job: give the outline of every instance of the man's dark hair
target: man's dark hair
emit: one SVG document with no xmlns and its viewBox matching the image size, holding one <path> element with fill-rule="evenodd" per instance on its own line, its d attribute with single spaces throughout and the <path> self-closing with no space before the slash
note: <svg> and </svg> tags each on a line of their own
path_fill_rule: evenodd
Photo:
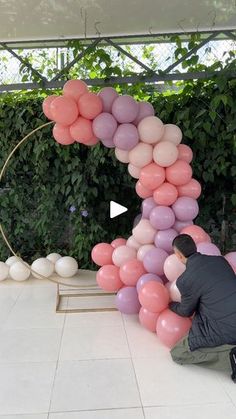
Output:
<svg viewBox="0 0 236 419">
<path fill-rule="evenodd" d="M 197 252 L 197 248 L 195 243 L 191 236 L 190 236 L 186 234 L 180 234 L 173 240 L 172 245 L 174 247 L 179 251 L 187 258 L 196 252 Z"/>
</svg>

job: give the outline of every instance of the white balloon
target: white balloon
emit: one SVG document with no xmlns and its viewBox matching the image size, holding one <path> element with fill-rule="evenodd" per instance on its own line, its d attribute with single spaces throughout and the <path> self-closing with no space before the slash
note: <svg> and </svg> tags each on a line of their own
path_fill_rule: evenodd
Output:
<svg viewBox="0 0 236 419">
<path fill-rule="evenodd" d="M 30 269 L 24 264 L 20 261 L 18 259 L 18 261 L 11 265 L 9 270 L 9 274 L 12 279 L 16 281 L 24 281 L 28 279 L 30 275 Z"/>
<path fill-rule="evenodd" d="M 120 149 L 116 147 L 115 149 L 115 153 L 116 157 L 120 162 L 125 163 L 129 163 L 129 151 Z"/>
<path fill-rule="evenodd" d="M 146 245 L 142 245 L 139 249 L 137 253 L 137 258 L 139 261 L 143 261 L 145 254 L 150 250 L 156 247 L 152 244 L 144 244 Z"/>
<path fill-rule="evenodd" d="M 37 278 L 42 279 L 37 274 L 47 278 L 51 276 L 54 271 L 54 265 L 51 261 L 46 258 L 39 258 L 33 262 L 31 266 L 32 270 L 32 275 Z"/>
<path fill-rule="evenodd" d="M 77 261 L 73 258 L 69 256 L 66 256 L 62 257 L 57 261 L 55 265 L 55 269 L 58 275 L 66 278 L 74 276 L 77 273 L 78 269 L 78 265 Z"/>
<path fill-rule="evenodd" d="M 0 281 L 2 281 L 6 279 L 7 279 L 9 271 L 9 266 L 5 263 L 1 261 L 0 262 Z"/>
<path fill-rule="evenodd" d="M 15 256 L 12 256 L 8 258 L 5 263 L 9 266 L 10 266 L 16 262 L 19 261 L 19 258 Z"/>
<path fill-rule="evenodd" d="M 137 240 L 132 236 L 130 236 L 127 240 L 126 245 L 129 247 L 133 248 L 137 250 L 140 248 L 141 244 L 137 242 Z"/>
<path fill-rule="evenodd" d="M 139 179 L 140 174 L 141 170 L 141 168 L 135 166 L 130 163 L 129 165 L 128 163 L 128 171 L 131 176 L 137 179 Z"/>
<path fill-rule="evenodd" d="M 161 141 L 168 141 L 174 143 L 175 145 L 179 145 L 182 139 L 182 132 L 179 127 L 173 124 L 167 124 L 165 125 L 164 126 L 164 133 L 161 139 Z"/>
<path fill-rule="evenodd" d="M 57 253 L 53 253 L 49 254 L 46 258 L 50 261 L 55 264 L 57 261 L 57 260 L 61 258 L 61 255 Z"/>
</svg>

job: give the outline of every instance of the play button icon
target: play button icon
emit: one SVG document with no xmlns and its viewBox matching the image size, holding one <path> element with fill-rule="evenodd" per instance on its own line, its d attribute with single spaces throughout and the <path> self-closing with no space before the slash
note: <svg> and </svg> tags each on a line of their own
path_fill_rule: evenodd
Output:
<svg viewBox="0 0 236 419">
<path fill-rule="evenodd" d="M 129 209 L 121 205 L 114 201 L 110 201 L 110 218 L 112 218 L 116 217 L 125 212 Z"/>
</svg>

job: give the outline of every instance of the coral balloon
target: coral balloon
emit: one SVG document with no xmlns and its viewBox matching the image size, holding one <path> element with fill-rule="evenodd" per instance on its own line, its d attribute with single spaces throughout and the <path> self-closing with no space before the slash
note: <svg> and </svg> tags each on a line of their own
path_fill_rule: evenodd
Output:
<svg viewBox="0 0 236 419">
<path fill-rule="evenodd" d="M 152 162 L 153 158 L 153 149 L 152 145 L 140 142 L 130 151 L 129 156 L 129 158 L 130 162 L 133 166 L 141 168 L 147 165 Z"/>
<path fill-rule="evenodd" d="M 103 265 L 98 271 L 96 275 L 96 279 L 99 286 L 104 290 L 110 292 L 116 292 L 121 288 L 123 287 L 123 284 L 120 278 L 119 272 L 119 268 L 117 266 L 111 265 Z"/>
<path fill-rule="evenodd" d="M 143 261 L 145 254 L 150 250 L 155 248 L 156 247 L 152 244 L 145 244 L 147 245 L 142 245 L 138 250 L 137 255 L 137 259 L 141 261 Z"/>
<path fill-rule="evenodd" d="M 88 120 L 82 117 L 79 117 L 70 127 L 70 132 L 71 136 L 75 141 L 83 143 L 86 143 L 92 140 L 93 136 L 92 125 L 91 121 Z"/>
<path fill-rule="evenodd" d="M 178 157 L 178 151 L 176 146 L 174 143 L 167 141 L 162 141 L 155 145 L 153 152 L 153 158 L 156 163 L 160 166 L 164 167 L 168 167 L 172 165 L 175 163 Z"/>
<path fill-rule="evenodd" d="M 174 212 L 177 219 L 181 221 L 187 221 L 192 220 L 196 218 L 199 212 L 199 208 L 198 204 L 196 200 L 190 197 L 182 196 L 184 197 L 179 197 L 176 201 L 172 206 L 172 208 Z"/>
<path fill-rule="evenodd" d="M 138 280 L 136 286 L 137 291 L 139 292 L 142 286 L 148 282 L 151 281 L 156 281 L 162 284 L 163 284 L 163 282 L 161 278 L 158 275 L 150 273 L 145 273 L 147 274 L 143 274 Z"/>
<path fill-rule="evenodd" d="M 64 84 L 63 91 L 63 95 L 67 97 L 69 97 L 75 100 L 76 101 L 83 95 L 88 92 L 88 87 L 85 82 L 84 82 L 81 80 L 69 80 Z"/>
<path fill-rule="evenodd" d="M 135 125 L 138 125 L 140 121 L 146 117 L 150 116 L 154 116 L 155 112 L 153 106 L 148 102 L 143 101 L 138 103 L 139 108 L 137 117 L 136 118 L 133 122 Z"/>
<path fill-rule="evenodd" d="M 162 230 L 158 231 L 155 237 L 155 243 L 156 247 L 160 248 L 164 250 L 169 253 L 172 252 L 172 243 L 174 239 L 178 234 L 177 231 L 172 228 L 170 229 Z"/>
<path fill-rule="evenodd" d="M 141 308 L 136 289 L 136 287 L 123 287 L 123 288 L 119 290 L 116 296 L 115 301 L 116 306 L 120 312 L 124 313 L 125 314 L 135 314 L 139 313 L 140 308 Z"/>
<path fill-rule="evenodd" d="M 52 115 L 50 106 L 54 99 L 55 99 L 59 96 L 53 95 L 51 95 L 44 99 L 42 106 L 44 114 L 45 114 L 48 119 L 53 120 L 53 116 Z"/>
<path fill-rule="evenodd" d="M 114 88 L 110 87 L 106 87 L 102 89 L 101 90 L 98 94 L 99 97 L 102 101 L 103 108 L 103 112 L 107 112 L 111 113 L 112 107 L 112 105 L 115 99 L 118 98 L 119 95 Z"/>
<path fill-rule="evenodd" d="M 167 279 L 172 282 L 177 280 L 180 275 L 186 270 L 186 266 L 181 262 L 180 261 L 174 253 L 166 258 L 164 265 L 164 272 Z"/>
<path fill-rule="evenodd" d="M 150 190 L 153 190 L 157 188 L 164 182 L 165 178 L 165 172 L 164 168 L 159 166 L 155 163 L 150 163 L 150 164 L 142 168 L 141 170 L 139 179 L 143 186 Z"/>
<path fill-rule="evenodd" d="M 99 139 L 94 136 L 90 139 L 91 140 L 86 141 L 86 145 L 88 146 L 92 146 L 97 144 L 98 142 L 99 144 Z"/>
<path fill-rule="evenodd" d="M 128 286 L 135 286 L 140 277 L 146 272 L 145 270 L 142 262 L 136 259 L 132 259 L 134 260 L 130 260 L 122 265 L 119 272 L 120 273 L 120 277 L 123 283 Z"/>
<path fill-rule="evenodd" d="M 221 255 L 221 251 L 219 249 L 215 244 L 207 242 L 202 242 L 197 245 L 197 251 L 201 253 L 202 254 L 215 256 L 219 256 Z"/>
<path fill-rule="evenodd" d="M 206 232 L 199 226 L 195 225 L 189 225 L 191 226 L 184 227 L 182 231 L 181 229 L 181 234 L 187 234 L 191 236 L 195 242 L 197 244 L 201 242 L 204 242 L 209 241 L 207 236 L 208 236 Z"/>
<path fill-rule="evenodd" d="M 116 147 L 115 150 L 115 155 L 117 159 L 118 160 L 123 163 L 129 163 L 129 151 L 120 149 L 121 148 Z"/>
<path fill-rule="evenodd" d="M 149 218 L 150 214 L 152 209 L 156 207 L 156 204 L 153 198 L 151 197 L 147 198 L 142 202 L 142 217 L 145 218 Z"/>
<path fill-rule="evenodd" d="M 143 259 L 143 265 L 147 272 L 157 274 L 155 275 L 162 276 L 164 273 L 164 265 L 165 261 L 168 256 L 168 253 L 162 249 L 156 248 L 149 250 L 145 255 Z"/>
<path fill-rule="evenodd" d="M 153 227 L 159 230 L 163 230 L 171 228 L 175 222 L 175 215 L 172 209 L 167 206 L 157 206 L 151 210 L 150 215 L 150 222 Z"/>
<path fill-rule="evenodd" d="M 113 116 L 111 114 L 107 113 L 101 113 L 93 120 L 92 127 L 94 133 L 97 138 L 104 140 L 111 140 L 117 128 L 117 122 Z"/>
<path fill-rule="evenodd" d="M 169 206 L 173 204 L 176 200 L 178 196 L 178 192 L 176 187 L 170 183 L 166 182 L 165 182 L 154 191 L 153 196 L 154 201 L 159 205 Z"/>
<path fill-rule="evenodd" d="M 69 127 L 61 125 L 62 124 L 56 123 L 53 128 L 53 135 L 56 141 L 60 144 L 65 145 L 69 145 L 74 143 L 75 141 L 71 136 Z"/>
<path fill-rule="evenodd" d="M 113 263 L 117 266 L 120 267 L 125 263 L 130 260 L 136 258 L 136 253 L 137 253 L 135 249 L 127 246 L 128 245 L 124 245 L 117 247 L 113 252 L 112 259 Z"/>
<path fill-rule="evenodd" d="M 170 348 L 171 348 L 189 332 L 191 325 L 191 319 L 179 316 L 175 313 L 168 309 L 165 309 L 160 315 L 157 320 L 156 331 L 158 337 L 163 344 Z"/>
<path fill-rule="evenodd" d="M 182 139 L 182 132 L 179 127 L 173 124 L 167 124 L 165 125 L 164 126 L 164 133 L 161 139 L 161 141 L 166 141 L 174 143 L 175 145 L 179 145 Z"/>
<path fill-rule="evenodd" d="M 124 123 L 129 123 L 134 121 L 138 114 L 139 108 L 138 103 L 131 96 L 127 95 L 123 95 L 115 99 L 112 105 L 112 113 L 113 115 L 119 123 L 123 124 Z"/>
<path fill-rule="evenodd" d="M 200 183 L 196 180 L 195 179 L 191 179 L 187 184 L 180 186 L 177 187 L 179 197 L 180 196 L 185 196 L 190 197 L 194 199 L 198 199 L 201 194 L 201 187 Z"/>
<path fill-rule="evenodd" d="M 149 330 L 149 331 L 154 332 L 156 331 L 156 326 L 157 320 L 159 316 L 159 313 L 155 313 L 151 312 L 143 307 L 141 307 L 139 314 L 139 320 L 142 326 Z"/>
<path fill-rule="evenodd" d="M 142 198 L 144 199 L 152 196 L 153 193 L 152 190 L 148 189 L 139 181 L 136 183 L 136 187 L 135 187 L 137 195 Z"/>
<path fill-rule="evenodd" d="M 156 229 L 153 228 L 149 221 L 150 220 L 142 219 L 141 219 L 139 223 L 132 231 L 134 237 L 139 243 L 144 244 L 151 244 L 155 241 L 154 240 L 156 233 Z"/>
<path fill-rule="evenodd" d="M 139 179 L 141 169 L 140 168 L 135 166 L 131 164 L 129 164 L 128 167 L 128 171 L 130 175 L 136 179 Z M 129 156 L 128 157 L 129 159 Z"/>
<path fill-rule="evenodd" d="M 97 265 L 101 266 L 105 265 L 109 265 L 113 263 L 112 258 L 113 250 L 114 252 L 114 247 L 108 243 L 99 243 L 93 247 L 91 255 L 92 259 Z"/>
<path fill-rule="evenodd" d="M 186 163 L 191 163 L 191 162 L 193 158 L 193 153 L 190 147 L 184 144 L 179 144 L 178 149 L 178 159 L 181 160 L 188 162 Z"/>
<path fill-rule="evenodd" d="M 159 313 L 163 310 L 167 308 L 169 301 L 169 294 L 165 286 L 160 283 L 156 281 L 149 281 L 141 287 L 140 292 L 139 290 L 138 297 L 140 302 L 143 307 L 150 311 L 154 313 Z"/>
<path fill-rule="evenodd" d="M 119 126 L 114 135 L 113 139 L 115 146 L 123 150 L 128 150 L 128 151 L 132 149 L 138 144 L 139 140 L 138 132 L 136 127 L 133 124 L 129 123 L 125 123 L 120 125 Z"/>
<path fill-rule="evenodd" d="M 162 136 L 164 132 L 164 127 L 163 123 L 158 117 L 154 116 L 149 116 L 145 118 L 141 120 L 141 121 L 138 125 L 138 129 L 140 140 L 144 142 L 145 143 L 154 144 L 159 141 L 160 141 Z"/>
<path fill-rule="evenodd" d="M 120 246 L 126 245 L 126 239 L 122 238 L 117 238 L 111 242 L 111 246 L 114 248 L 116 248 Z"/>
<path fill-rule="evenodd" d="M 102 101 L 100 97 L 94 93 L 88 92 L 81 96 L 78 101 L 79 109 L 80 114 L 85 118 L 91 120 L 95 118 L 101 113 L 102 113 L 103 107 Z"/>
<path fill-rule="evenodd" d="M 190 165 L 186 162 L 182 160 L 177 160 L 174 164 L 169 167 L 166 168 L 166 177 L 167 181 L 177 186 L 183 185 L 187 183 L 191 180 L 192 174 L 192 169 Z"/>
<path fill-rule="evenodd" d="M 74 123 L 77 118 L 79 113 L 78 108 L 78 107 L 75 101 L 69 97 L 59 96 L 53 100 L 50 105 L 50 110 L 53 120 L 54 120 L 60 124 L 66 126 L 68 126 Z"/>
</svg>

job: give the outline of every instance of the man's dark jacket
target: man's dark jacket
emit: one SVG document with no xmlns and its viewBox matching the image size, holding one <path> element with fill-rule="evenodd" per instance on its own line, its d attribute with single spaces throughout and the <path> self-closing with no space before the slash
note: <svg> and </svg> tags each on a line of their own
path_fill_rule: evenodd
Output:
<svg viewBox="0 0 236 419">
<path fill-rule="evenodd" d="M 191 316 L 195 313 L 190 331 L 188 340 L 190 349 L 192 351 L 202 347 L 213 347 L 225 344 L 236 344 L 236 276 L 233 270 L 225 259 L 220 256 L 209 256 L 195 253 L 187 259 L 186 270 L 177 280 L 176 284 L 181 294 L 181 303 L 170 303 L 171 310 L 183 317 L 187 317 Z"/>
</svg>

